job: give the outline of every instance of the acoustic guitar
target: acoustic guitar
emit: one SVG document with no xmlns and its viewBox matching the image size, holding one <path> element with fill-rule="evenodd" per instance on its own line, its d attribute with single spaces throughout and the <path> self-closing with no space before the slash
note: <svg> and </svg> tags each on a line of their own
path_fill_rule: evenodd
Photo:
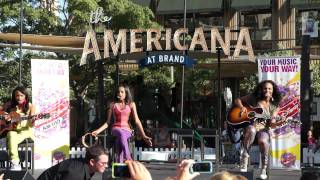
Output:
<svg viewBox="0 0 320 180">
<path fill-rule="evenodd" d="M 241 112 L 241 108 L 234 106 L 235 107 L 231 108 L 228 114 L 227 119 L 228 124 L 232 125 L 235 128 L 242 128 L 251 124 L 253 124 L 253 122 L 258 121 L 268 125 L 271 128 L 275 128 L 283 125 L 288 123 L 295 124 L 300 124 L 300 122 L 291 118 L 288 118 L 288 114 L 286 111 L 282 111 L 277 114 L 279 115 L 275 117 L 276 122 L 275 123 L 271 123 L 270 118 L 266 118 L 265 116 L 262 116 L 263 110 L 262 108 L 258 107 L 253 108 L 248 106 L 245 106 L 247 110 L 247 112 Z"/>
<path fill-rule="evenodd" d="M 32 122 L 30 123 L 35 123 L 33 122 L 39 119 L 45 119 L 50 117 L 50 114 L 48 113 L 42 113 L 30 116 L 21 115 L 16 112 L 12 112 L 8 113 L 4 111 L 0 111 L 0 135 L 1 137 L 5 136 L 8 131 L 15 130 L 18 122 L 24 121 L 27 120 Z M 11 120 L 7 121 L 8 120 L 4 120 L 9 116 Z"/>
<path fill-rule="evenodd" d="M 241 108 L 235 106 L 230 109 L 230 110 L 227 117 L 228 124 L 232 125 L 236 127 L 241 127 L 246 126 L 253 123 L 257 118 L 263 118 L 262 113 L 263 113 L 263 109 L 259 107 L 254 108 L 245 106 L 247 110 L 246 112 L 241 112 Z"/>
</svg>

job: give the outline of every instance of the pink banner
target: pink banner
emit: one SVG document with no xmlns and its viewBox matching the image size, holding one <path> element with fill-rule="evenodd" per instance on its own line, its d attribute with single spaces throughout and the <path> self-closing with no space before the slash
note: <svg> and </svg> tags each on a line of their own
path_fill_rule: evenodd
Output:
<svg viewBox="0 0 320 180">
<path fill-rule="evenodd" d="M 300 169 L 300 148 L 301 144 L 300 139 L 300 127 L 301 129 L 300 112 L 300 57 L 268 57 L 264 58 L 262 57 L 258 59 L 258 69 L 259 81 L 268 80 L 273 80 L 278 85 L 279 89 L 283 96 L 282 100 L 280 103 L 280 110 L 279 115 L 287 117 L 285 121 L 281 123 L 280 122 L 276 128 L 270 130 L 271 142 L 270 167 L 280 169 Z"/>
<path fill-rule="evenodd" d="M 35 169 L 42 169 L 50 167 L 68 157 L 69 153 L 69 127 L 70 110 L 69 105 L 69 70 L 68 61 L 59 60 L 32 59 L 31 63 L 32 85 L 32 102 L 40 113 L 50 113 L 50 118 L 38 120 L 34 122 L 35 145 Z"/>
</svg>

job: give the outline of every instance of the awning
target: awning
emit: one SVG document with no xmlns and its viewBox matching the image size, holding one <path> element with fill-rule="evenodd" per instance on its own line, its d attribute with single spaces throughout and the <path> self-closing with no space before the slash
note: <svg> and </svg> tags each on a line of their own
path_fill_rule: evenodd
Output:
<svg viewBox="0 0 320 180">
<path fill-rule="evenodd" d="M 211 11 L 212 12 L 220 12 L 222 9 L 222 0 L 186 0 L 186 7 L 187 13 L 198 13 L 205 12 L 207 13 Z M 184 0 L 160 0 L 157 10 L 156 14 L 183 14 L 184 10 Z"/>
<path fill-rule="evenodd" d="M 34 44 L 44 46 L 53 46 L 66 47 L 70 47 L 83 48 L 85 37 L 67 36 L 62 36 L 42 35 L 28 34 L 24 34 L 23 33 L 22 38 L 23 43 Z M 13 42 L 19 42 L 20 40 L 20 35 L 17 33 L 0 33 L 0 40 L 3 40 Z"/>
<path fill-rule="evenodd" d="M 232 0 L 231 8 L 232 8 L 239 11 L 250 11 L 254 9 L 254 10 L 263 9 L 271 9 L 271 1 L 269 0 L 236 0 Z"/>
<path fill-rule="evenodd" d="M 290 1 L 290 5 L 292 8 L 303 9 L 313 9 L 320 8 L 320 1 L 312 0 L 292 0 Z"/>
<path fill-rule="evenodd" d="M 54 46 L 44 46 L 23 44 L 22 47 L 24 49 L 40 51 L 56 52 L 61 53 L 73 54 L 77 54 L 81 55 L 83 50 L 83 48 L 64 47 Z M 20 44 L 14 44 L 0 43 L 0 47 L 3 48 L 14 48 L 16 49 L 20 48 Z"/>
<path fill-rule="evenodd" d="M 132 0 L 132 2 L 141 6 L 144 6 L 149 7 L 150 3 L 151 0 Z"/>
<path fill-rule="evenodd" d="M 232 60 L 224 59 L 222 60 L 221 61 L 221 67 L 220 65 L 221 71 L 221 78 L 244 77 L 257 73 L 258 69 L 257 63 L 249 61 L 250 60 Z M 217 70 L 218 68 L 218 64 L 216 60 L 215 62 L 211 63 L 203 63 L 195 64 L 195 68 L 198 69 L 212 69 Z"/>
</svg>

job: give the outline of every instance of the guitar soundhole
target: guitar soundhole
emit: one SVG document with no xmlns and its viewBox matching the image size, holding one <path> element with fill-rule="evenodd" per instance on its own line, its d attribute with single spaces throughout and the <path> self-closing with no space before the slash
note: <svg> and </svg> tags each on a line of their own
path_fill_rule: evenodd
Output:
<svg viewBox="0 0 320 180">
<path fill-rule="evenodd" d="M 248 113 L 248 118 L 251 119 L 255 117 L 255 112 L 252 111 Z"/>
</svg>

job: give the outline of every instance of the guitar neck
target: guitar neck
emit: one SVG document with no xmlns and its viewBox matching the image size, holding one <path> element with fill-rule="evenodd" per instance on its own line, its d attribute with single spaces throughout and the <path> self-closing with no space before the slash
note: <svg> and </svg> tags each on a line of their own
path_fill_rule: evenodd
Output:
<svg viewBox="0 0 320 180">
<path fill-rule="evenodd" d="M 12 119 L 11 122 L 13 123 L 22 121 L 27 120 L 29 120 L 33 118 L 35 116 L 21 116 L 18 118 Z"/>
</svg>

